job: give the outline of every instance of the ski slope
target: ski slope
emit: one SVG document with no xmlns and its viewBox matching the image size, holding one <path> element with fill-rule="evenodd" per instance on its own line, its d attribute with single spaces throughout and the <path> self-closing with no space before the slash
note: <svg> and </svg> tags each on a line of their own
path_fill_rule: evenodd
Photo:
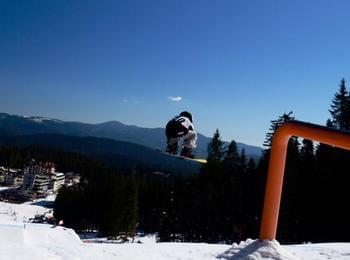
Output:
<svg viewBox="0 0 350 260">
<path fill-rule="evenodd" d="M 36 214 L 37 215 L 52 214 L 52 210 L 39 206 L 27 204 L 14 204 L 10 203 L 0 202 L 0 224 L 3 223 L 10 223 L 15 222 L 19 223 L 28 222 L 29 218 L 34 218 Z"/>
<path fill-rule="evenodd" d="M 168 259 L 172 260 L 185 259 L 242 259 L 257 260 L 261 259 L 290 260 L 303 259 L 312 260 L 335 259 L 350 259 L 350 243 L 335 243 L 292 245 L 281 245 L 276 241 L 267 241 L 251 240 L 243 241 L 239 244 L 228 245 L 197 243 L 156 243 L 154 239 L 146 238 L 136 238 L 141 243 L 127 243 L 123 244 L 111 243 L 83 243 L 74 230 L 63 227 L 42 224 L 22 223 L 37 214 L 50 213 L 48 209 L 39 206 L 24 204 L 15 204 L 0 202 L 0 259 L 74 259 L 113 259 L 124 260 L 128 259 L 139 260 L 143 259 L 152 260 Z"/>
</svg>

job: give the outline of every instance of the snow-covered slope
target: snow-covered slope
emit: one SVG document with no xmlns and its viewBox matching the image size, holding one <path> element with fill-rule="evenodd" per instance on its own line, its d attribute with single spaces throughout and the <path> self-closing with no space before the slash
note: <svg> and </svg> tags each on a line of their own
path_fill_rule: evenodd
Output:
<svg viewBox="0 0 350 260">
<path fill-rule="evenodd" d="M 312 260 L 335 259 L 350 259 L 350 243 L 311 244 L 282 246 L 276 241 L 269 241 L 249 240 L 233 245 L 220 245 L 200 243 L 156 243 L 153 239 L 143 238 L 137 238 L 142 243 L 128 243 L 124 244 L 108 243 L 83 243 L 73 229 L 43 224 L 22 223 L 37 214 L 43 214 L 49 210 L 40 206 L 22 204 L 20 205 L 0 202 L 0 259 L 46 259 L 98 259 L 139 260 L 143 259 L 152 260 L 168 259 L 172 260 L 179 259 L 234 259 L 257 260 L 261 259 L 290 260 L 303 259 Z"/>
<path fill-rule="evenodd" d="M 82 243 L 77 235 L 73 230 L 60 227 L 55 227 L 43 224 L 24 224 L 15 223 L 11 224 L 0 224 L 0 244 L 1 252 L 0 259 L 82 259 L 81 249 Z"/>
<path fill-rule="evenodd" d="M 306 259 L 311 260 L 334 259 L 350 259 L 350 244 L 345 243 L 341 244 L 326 244 L 282 246 L 276 241 L 270 241 L 248 240 L 237 245 L 220 245 L 200 243 L 196 244 L 192 243 L 146 243 L 108 244 L 99 244 L 83 243 L 72 229 L 41 224 L 14 224 L 0 224 L 0 244 L 1 252 L 0 259 L 99 259 L 138 260 L 145 259 L 149 260 L 154 259 L 204 259 L 244 259 L 255 260 L 264 259 L 287 260 Z"/>
<path fill-rule="evenodd" d="M 27 222 L 30 218 L 34 218 L 36 214 L 37 215 L 44 215 L 45 213 L 50 214 L 50 210 L 46 208 L 40 206 L 25 204 L 16 204 L 0 202 L 0 224 L 3 223 L 10 223 L 15 222 L 20 223 Z"/>
</svg>

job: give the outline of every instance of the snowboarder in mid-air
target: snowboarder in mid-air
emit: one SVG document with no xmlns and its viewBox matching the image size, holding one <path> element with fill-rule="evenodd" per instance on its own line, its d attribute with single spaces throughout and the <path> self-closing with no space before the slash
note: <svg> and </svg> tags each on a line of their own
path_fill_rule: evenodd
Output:
<svg viewBox="0 0 350 260">
<path fill-rule="evenodd" d="M 176 155 L 178 153 L 179 143 L 180 140 L 183 139 L 182 149 L 180 155 L 184 157 L 194 158 L 192 153 L 194 148 L 196 148 L 197 135 L 194 129 L 191 113 L 186 111 L 182 111 L 179 115 L 175 117 L 167 123 L 166 128 L 167 145 L 166 152 Z"/>
</svg>

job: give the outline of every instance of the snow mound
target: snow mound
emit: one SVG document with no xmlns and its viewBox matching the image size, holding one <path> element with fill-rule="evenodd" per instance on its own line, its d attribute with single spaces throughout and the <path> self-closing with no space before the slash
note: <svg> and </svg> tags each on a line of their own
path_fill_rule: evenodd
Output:
<svg viewBox="0 0 350 260">
<path fill-rule="evenodd" d="M 81 240 L 73 230 L 57 226 L 52 226 L 44 224 L 18 223 L 13 223 L 11 224 L 0 224 L 0 248 L 2 248 L 0 259 L 72 259 L 71 256 L 77 255 L 82 244 Z"/>
<path fill-rule="evenodd" d="M 249 239 L 245 241 L 242 241 L 239 245 L 235 243 L 233 244 L 232 248 L 231 248 L 222 254 L 218 255 L 218 259 L 239 260 L 255 260 L 259 259 L 282 260 L 300 260 L 298 258 L 286 250 L 275 240 L 270 241 L 268 240 L 253 240 Z"/>
<path fill-rule="evenodd" d="M 28 223 L 18 224 L 15 223 L 11 224 L 0 224 L 0 246 L 16 244 L 23 244 L 28 246 L 45 245 L 53 245 L 57 246 L 62 245 L 67 245 L 67 241 L 69 241 L 69 245 L 73 245 L 76 246 L 82 243 L 78 235 L 74 231 L 74 230 L 58 226 L 52 226 L 45 224 L 36 224 Z"/>
<path fill-rule="evenodd" d="M 34 205 L 18 204 L 14 204 L 2 202 L 0 202 L 0 223 L 18 222 L 22 223 L 23 222 L 27 222 L 30 218 L 34 218 L 36 214 L 37 215 L 42 215 L 51 213 L 52 210 L 48 210 L 48 209 L 43 207 Z"/>
<path fill-rule="evenodd" d="M 1 249 L 0 260 L 6 260 L 10 259 L 19 260 L 91 260 L 102 259 L 111 260 L 115 259 L 120 260 L 143 260 L 147 259 L 158 260 L 198 260 L 212 260 L 216 259 L 229 260 L 288 260 L 305 259 L 309 260 L 344 259 L 350 260 L 350 243 L 290 245 L 286 246 L 281 246 L 277 241 L 257 240 L 248 240 L 232 246 L 200 243 L 156 243 L 151 236 L 147 238 L 148 242 L 116 244 L 107 241 L 99 243 L 83 243 L 72 229 L 44 224 L 20 223 L 13 223 L 0 224 L 0 247 Z"/>
</svg>

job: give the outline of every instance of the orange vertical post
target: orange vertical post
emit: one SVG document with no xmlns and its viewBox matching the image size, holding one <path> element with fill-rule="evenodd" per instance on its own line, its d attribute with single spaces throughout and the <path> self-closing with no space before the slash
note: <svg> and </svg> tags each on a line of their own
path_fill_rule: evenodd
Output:
<svg viewBox="0 0 350 260">
<path fill-rule="evenodd" d="M 261 225 L 259 239 L 264 240 L 270 240 L 275 239 L 276 235 L 282 190 L 285 164 L 286 160 L 288 142 L 290 137 L 293 136 L 300 137 L 337 147 L 350 150 L 350 132 L 342 131 L 322 126 L 298 121 L 288 121 L 277 129 L 274 135 L 272 143 L 267 180 L 265 195 L 263 212 Z"/>
</svg>

